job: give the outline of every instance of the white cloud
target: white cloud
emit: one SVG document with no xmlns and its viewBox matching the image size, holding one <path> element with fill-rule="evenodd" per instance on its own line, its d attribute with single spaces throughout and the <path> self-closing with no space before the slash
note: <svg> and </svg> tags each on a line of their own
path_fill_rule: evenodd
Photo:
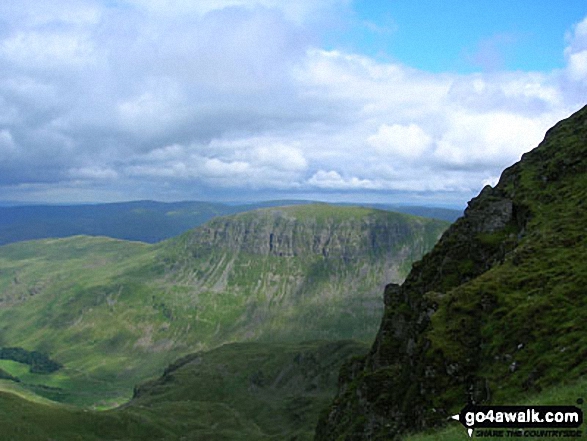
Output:
<svg viewBox="0 0 587 441">
<path fill-rule="evenodd" d="M 215 158 L 207 159 L 204 164 L 204 171 L 207 177 L 224 179 L 231 178 L 235 181 L 234 184 L 237 184 L 238 178 L 246 177 L 250 176 L 251 169 L 249 164 L 245 162 L 239 161 L 225 162 Z"/>
<path fill-rule="evenodd" d="M 574 26 L 572 32 L 569 32 L 566 37 L 568 45 L 565 49 L 565 55 L 568 63 L 567 68 L 569 76 L 573 81 L 582 82 L 587 82 L 587 16 L 586 18 Z"/>
<path fill-rule="evenodd" d="M 564 96 L 565 90 L 561 87 L 559 75 L 531 72 L 500 72 L 496 73 L 463 75 L 454 77 L 444 104 L 455 109 L 459 108 L 468 113 L 485 113 L 490 114 L 496 111 L 506 112 L 530 118 L 541 118 L 544 114 L 566 108 L 568 112 L 568 105 L 564 102 L 569 98 Z"/>
<path fill-rule="evenodd" d="M 398 156 L 402 158 L 415 159 L 419 158 L 427 151 L 430 146 L 432 141 L 431 137 L 427 135 L 425 131 L 417 125 L 412 123 L 406 126 L 397 124 L 390 125 L 384 124 L 380 126 L 377 133 L 369 137 L 367 141 L 378 153 L 391 156 Z"/>
<path fill-rule="evenodd" d="M 444 74 L 432 75 L 398 64 L 377 62 L 369 57 L 353 54 L 347 54 L 337 51 L 328 51 L 312 49 L 308 51 L 307 58 L 303 68 L 297 71 L 297 79 L 304 87 L 304 91 L 313 97 L 337 102 L 344 111 L 349 105 L 361 112 L 360 116 L 365 119 L 373 115 L 380 116 L 385 112 L 392 112 L 400 108 L 402 118 L 417 119 L 428 113 L 435 112 L 450 88 L 453 78 Z"/>
<path fill-rule="evenodd" d="M 494 187 L 499 181 L 499 177 L 497 176 L 493 176 L 487 178 L 482 181 L 482 186 L 484 187 L 488 185 L 492 187 Z"/>
<path fill-rule="evenodd" d="M 1 42 L 0 53 L 6 62 L 19 64 L 27 68 L 40 69 L 63 69 L 70 67 L 76 68 L 96 63 L 97 57 L 92 42 L 80 35 L 40 32 L 20 32 Z"/>
<path fill-rule="evenodd" d="M 0 12 L 2 16 L 10 16 L 13 23 L 17 23 L 21 26 L 36 27 L 48 27 L 57 25 L 62 26 L 77 27 L 81 27 L 98 24 L 103 14 L 103 9 L 97 2 L 82 0 L 46 0 L 42 2 L 35 0 L 20 0 L 17 4 L 19 8 L 15 8 L 15 2 L 7 1 L 0 3 Z"/>
<path fill-rule="evenodd" d="M 449 127 L 438 141 L 434 154 L 438 161 L 450 166 L 467 168 L 490 167 L 498 167 L 519 160 L 521 154 L 536 146 L 542 139 L 546 129 L 543 121 L 503 112 L 490 112 L 482 114 L 466 113 L 461 110 L 452 114 Z"/>
<path fill-rule="evenodd" d="M 537 145 L 549 127 L 581 106 L 587 98 L 587 18 L 576 25 L 567 36 L 566 69 L 550 72 L 494 72 L 463 75 L 426 73 L 398 63 L 384 62 L 359 54 L 319 48 L 318 34 L 351 2 L 343 0 L 284 2 L 276 0 L 165 1 L 131 0 L 113 2 L 61 0 L 43 2 L 6 0 L 0 4 L 0 14 L 7 24 L 0 37 L 0 156 L 11 160 L 0 163 L 1 184 L 23 188 L 42 181 L 53 198 L 61 185 L 71 196 L 77 187 L 87 195 L 90 184 L 97 181 L 107 195 L 143 194 L 153 198 L 172 194 L 179 199 L 222 196 L 249 191 L 330 194 L 334 192 L 444 192 L 459 200 L 470 197 L 526 151 Z M 41 195 L 41 187 L 34 185 L 35 195 Z"/>
<path fill-rule="evenodd" d="M 306 169 L 308 165 L 306 160 L 300 150 L 283 144 L 274 144 L 272 145 L 256 147 L 253 154 L 257 163 L 263 166 L 270 167 L 281 170 L 302 171 Z"/>
<path fill-rule="evenodd" d="M 193 14 L 202 16 L 214 11 L 222 10 L 228 8 L 241 8 L 250 9 L 261 8 L 278 10 L 282 12 L 287 19 L 299 24 L 314 18 L 316 14 L 324 13 L 324 11 L 332 11 L 333 8 L 342 8 L 349 4 L 350 0 L 298 0 L 294 2 L 279 0 L 200 0 L 196 1 L 190 0 L 171 0 L 163 2 L 159 0 L 127 0 L 128 3 L 135 5 L 147 11 L 152 14 L 175 17 L 189 14 Z"/>
<path fill-rule="evenodd" d="M 0 130 L 0 161 L 7 161 L 13 158 L 18 152 L 17 148 L 14 141 L 13 137 L 9 130 L 3 129 L 5 130 Z"/>
<path fill-rule="evenodd" d="M 117 179 L 119 175 L 116 171 L 111 169 L 93 166 L 71 169 L 69 172 L 70 177 L 74 179 L 89 180 L 108 180 Z"/>
<path fill-rule="evenodd" d="M 190 111 L 183 101 L 183 95 L 176 84 L 165 84 L 166 80 L 161 80 L 159 84 L 148 84 L 145 92 L 117 104 L 117 111 L 121 128 L 128 131 L 141 138 L 155 136 L 167 131 L 173 130 L 185 122 Z M 156 82 L 153 80 L 148 83 Z"/>
<path fill-rule="evenodd" d="M 296 147 L 287 145 L 275 138 L 254 137 L 231 140 L 218 139 L 206 144 L 197 143 L 186 146 L 175 144 L 154 150 L 145 155 L 137 155 L 124 170 L 128 176 L 170 180 L 178 182 L 189 181 L 214 187 L 249 189 L 262 188 L 297 188 L 308 165 L 300 149 Z"/>
<path fill-rule="evenodd" d="M 571 78 L 576 81 L 580 81 L 587 78 L 587 49 L 579 52 L 571 53 L 568 57 L 568 67 Z"/>
<path fill-rule="evenodd" d="M 332 190 L 374 190 L 381 189 L 381 185 L 368 179 L 360 179 L 356 177 L 344 178 L 336 171 L 330 171 L 318 170 L 308 181 L 309 184 L 318 188 Z"/>
</svg>

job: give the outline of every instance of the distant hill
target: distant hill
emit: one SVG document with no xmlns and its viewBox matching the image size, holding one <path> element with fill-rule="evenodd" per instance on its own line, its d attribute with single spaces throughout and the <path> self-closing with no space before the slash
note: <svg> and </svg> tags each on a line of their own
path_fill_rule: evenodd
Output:
<svg viewBox="0 0 587 441">
<path fill-rule="evenodd" d="M 451 223 L 455 221 L 463 215 L 463 210 L 459 210 L 451 208 L 435 207 L 428 206 L 406 205 L 392 204 L 372 203 L 374 204 L 365 203 L 360 205 L 363 206 L 383 210 L 408 214 L 423 217 L 443 220 Z M 350 204 L 339 204 L 342 205 L 352 205 Z"/>
<path fill-rule="evenodd" d="M 453 222 L 463 215 L 463 210 L 459 210 L 439 207 L 417 206 L 376 204 L 372 206 L 375 208 L 404 213 L 422 217 L 437 219 L 447 221 L 452 223 Z"/>
<path fill-rule="evenodd" d="M 216 216 L 230 214 L 257 208 L 250 206 L 232 206 L 223 204 L 204 202 L 188 202 L 166 203 L 147 201 L 87 205 L 43 205 L 0 207 L 0 245 L 21 241 L 48 238 L 56 238 L 83 235 L 101 236 L 153 243 L 178 235 L 207 221 Z"/>
<path fill-rule="evenodd" d="M 21 380 L 22 385 L 45 397 L 70 403 L 111 405 L 125 400 L 136 383 L 155 374 L 180 355 L 237 341 L 290 342 L 317 339 L 348 339 L 371 340 L 375 335 L 382 313 L 381 292 L 386 283 L 403 281 L 412 263 L 430 249 L 449 225 L 445 222 L 366 208 L 314 204 L 270 208 L 216 218 L 175 238 L 155 244 L 85 236 L 14 243 L 0 247 L 0 348 L 16 348 L 43 353 L 64 368 L 46 375 L 36 374 L 10 360 L 0 360 L 0 369 Z"/>
<path fill-rule="evenodd" d="M 167 203 L 150 201 L 140 201 L 102 204 L 66 205 L 0 206 L 0 245 L 22 241 L 49 238 L 58 238 L 79 235 L 104 236 L 119 239 L 156 243 L 176 236 L 200 225 L 215 217 L 275 206 L 306 204 L 310 201 L 281 201 L 278 200 L 235 205 L 207 202 L 191 201 Z M 391 211 L 444 220 L 452 222 L 461 214 L 459 211 L 440 208 L 368 204 L 364 206 Z"/>
<path fill-rule="evenodd" d="M 317 428 L 316 440 L 398 440 L 407 433 L 443 425 L 467 404 L 508 404 L 530 394 L 584 380 L 587 373 L 587 307 L 584 299 L 587 279 L 587 106 L 549 130 L 541 144 L 503 172 L 496 187 L 486 186 L 479 195 L 470 201 L 463 217 L 452 224 L 431 252 L 415 264 L 402 286 L 390 284 L 385 291 L 385 312 L 379 332 L 369 353 L 342 367 L 339 395 L 324 412 Z M 583 396 L 584 390 L 577 390 L 574 400 Z"/>
</svg>

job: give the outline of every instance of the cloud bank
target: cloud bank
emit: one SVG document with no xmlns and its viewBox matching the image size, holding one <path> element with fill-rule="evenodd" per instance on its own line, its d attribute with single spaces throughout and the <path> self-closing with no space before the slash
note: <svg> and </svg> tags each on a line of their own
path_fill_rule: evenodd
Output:
<svg viewBox="0 0 587 441">
<path fill-rule="evenodd" d="M 45 2 L 5 0 L 0 10 L 0 200 L 65 202 L 126 200 L 144 198 L 161 200 L 302 197 L 418 203 L 423 200 L 462 205 L 486 183 L 494 183 L 501 170 L 539 143 L 549 127 L 585 104 L 587 97 L 587 17 L 562 36 L 566 66 L 549 72 L 505 72 L 493 69 L 479 74 L 427 73 L 396 63 L 379 61 L 364 55 L 320 48 L 321 34 L 348 13 L 351 3 L 340 0 L 281 2 L 274 0 L 173 1 L 165 2 L 151 0 L 95 1 L 54 0 Z"/>
</svg>

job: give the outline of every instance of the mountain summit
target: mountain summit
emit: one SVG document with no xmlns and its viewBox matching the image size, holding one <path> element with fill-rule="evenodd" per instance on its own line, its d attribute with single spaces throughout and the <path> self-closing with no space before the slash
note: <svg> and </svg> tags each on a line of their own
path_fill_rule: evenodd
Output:
<svg viewBox="0 0 587 441">
<path fill-rule="evenodd" d="M 487 186 L 469 203 L 464 215 L 447 230 L 433 250 L 414 266 L 402 286 L 390 284 L 385 288 L 385 313 L 376 339 L 369 354 L 345 365 L 341 370 L 338 396 L 322 416 L 317 428 L 316 440 L 390 440 L 405 432 L 440 425 L 468 403 L 509 403 L 522 392 L 538 392 L 545 387 L 579 378 L 587 372 L 587 312 L 584 289 L 587 284 L 587 205 L 587 110 L 586 106 L 548 131 L 542 143 L 505 171 L 494 188 Z"/>
<path fill-rule="evenodd" d="M 0 247 L 0 348 L 17 348 L 44 353 L 63 366 L 59 380 L 22 377 L 22 384 L 42 383 L 52 387 L 34 390 L 56 400 L 85 405 L 105 400 L 116 404 L 129 395 L 135 384 L 154 375 L 177 358 L 191 352 L 209 349 L 231 342 L 253 341 L 292 342 L 320 339 L 355 339 L 370 341 L 374 338 L 383 310 L 381 294 L 386 281 L 403 281 L 412 263 L 429 250 L 448 226 L 446 222 L 372 209 L 313 204 L 265 209 L 217 218 L 180 236 L 154 245 L 103 238 L 82 236 L 17 243 Z"/>
</svg>

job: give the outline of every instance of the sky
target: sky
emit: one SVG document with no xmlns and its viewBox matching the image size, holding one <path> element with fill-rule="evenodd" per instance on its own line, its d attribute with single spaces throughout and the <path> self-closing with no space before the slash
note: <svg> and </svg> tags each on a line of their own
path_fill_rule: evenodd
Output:
<svg viewBox="0 0 587 441">
<path fill-rule="evenodd" d="M 486 185 L 495 185 L 502 170 L 539 144 L 548 128 L 587 104 L 587 5 L 586 1 L 506 0 L 386 0 L 197 0 L 3 0 L 0 4 L 0 201 L 27 203 L 93 203 L 146 199 L 162 201 L 201 200 L 228 202 L 291 199 L 462 207 Z"/>
</svg>

